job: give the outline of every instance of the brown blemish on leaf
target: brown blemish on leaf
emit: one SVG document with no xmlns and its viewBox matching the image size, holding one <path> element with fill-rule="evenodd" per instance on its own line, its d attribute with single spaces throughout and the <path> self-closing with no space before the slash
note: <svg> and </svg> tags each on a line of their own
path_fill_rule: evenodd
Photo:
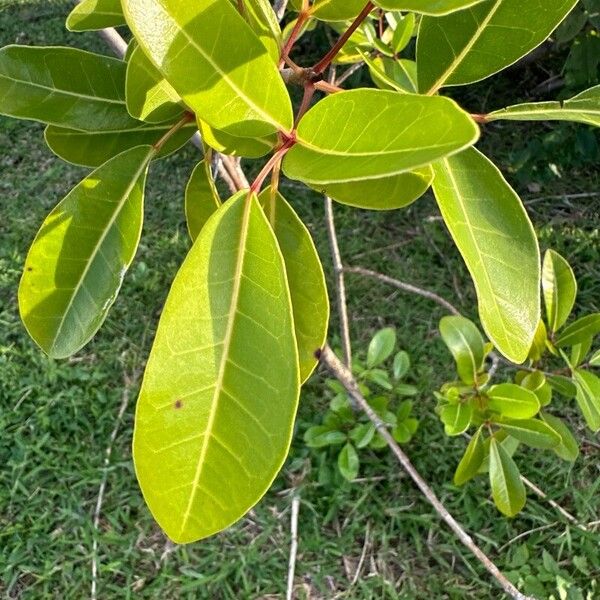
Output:
<svg viewBox="0 0 600 600">
<path fill-rule="evenodd" d="M 179 399 L 175 401 L 174 406 L 175 409 L 181 409 L 183 405 L 183 402 Z"/>
</svg>

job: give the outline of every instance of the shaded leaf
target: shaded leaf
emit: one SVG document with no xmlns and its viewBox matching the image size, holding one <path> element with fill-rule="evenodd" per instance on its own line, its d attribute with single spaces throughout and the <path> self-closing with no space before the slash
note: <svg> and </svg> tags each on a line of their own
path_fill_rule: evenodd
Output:
<svg viewBox="0 0 600 600">
<path fill-rule="evenodd" d="M 535 416 L 540 411 L 540 403 L 535 393 L 518 385 L 509 383 L 496 385 L 491 387 L 487 393 L 489 400 L 488 405 L 489 409 L 496 412 L 505 417 L 515 419 L 528 419 Z"/>
<path fill-rule="evenodd" d="M 600 332 L 600 313 L 595 313 L 581 318 L 567 326 L 559 335 L 555 342 L 556 347 L 561 348 L 567 346 L 573 346 L 585 342 L 588 338 L 593 337 Z"/>
<path fill-rule="evenodd" d="M 424 14 L 438 16 L 461 10 L 482 2 L 482 0 L 375 0 L 375 4 L 387 10 L 401 10 L 412 11 Z"/>
<path fill-rule="evenodd" d="M 394 328 L 384 328 L 376 333 L 370 341 L 367 354 L 367 364 L 368 368 L 372 368 L 381 364 L 390 357 L 394 350 L 396 343 L 396 333 Z"/>
<path fill-rule="evenodd" d="M 463 433 L 467 430 L 471 423 L 471 419 L 473 414 L 473 407 L 471 402 L 460 402 L 456 404 L 449 404 L 441 408 L 440 417 L 445 426 L 445 433 L 449 436 L 455 436 Z"/>
<path fill-rule="evenodd" d="M 541 412 L 541 418 L 561 437 L 561 443 L 553 449 L 558 456 L 564 460 L 574 462 L 577 458 L 579 454 L 579 446 L 571 431 L 563 420 L 546 412 Z"/>
<path fill-rule="evenodd" d="M 125 19 L 122 12 L 120 0 L 81 0 L 75 7 L 69 15 L 66 22 L 66 26 L 69 31 L 79 32 L 83 31 L 96 30 L 112 27 L 117 27 L 125 24 Z"/>
<path fill-rule="evenodd" d="M 490 440 L 490 460 L 489 473 L 493 499 L 498 509 L 505 515 L 509 517 L 513 517 L 521 511 L 525 504 L 526 500 L 526 494 L 524 486 L 520 478 L 520 474 L 516 465 L 510 456 L 503 447 L 493 436 Z"/>
<path fill-rule="evenodd" d="M 471 439 L 459 464 L 454 475 L 454 483 L 459 486 L 462 485 L 477 475 L 482 464 L 485 455 L 483 445 L 481 427 Z"/>
<path fill-rule="evenodd" d="M 442 338 L 454 357 L 460 378 L 467 384 L 473 384 L 477 378 L 477 374 L 483 366 L 484 354 L 484 341 L 477 327 L 469 320 L 461 316 L 448 316 L 441 319 L 439 327 Z"/>
<path fill-rule="evenodd" d="M 220 207 L 222 203 L 212 175 L 210 159 L 205 158 L 196 165 L 186 187 L 185 196 L 185 212 L 188 231 L 192 240 L 195 241 L 204 226 L 208 220 Z"/>
<path fill-rule="evenodd" d="M 305 431 L 304 440 L 307 446 L 311 448 L 321 448 L 333 445 L 339 445 L 346 442 L 347 436 L 342 432 L 337 430 L 333 430 L 326 426 L 314 426 Z"/>
<path fill-rule="evenodd" d="M 560 436 L 548 425 L 541 420 L 533 419 L 523 419 L 521 420 L 503 420 L 498 423 L 509 435 L 531 447 L 542 449 L 548 449 L 555 448 L 561 441 Z"/>
<path fill-rule="evenodd" d="M 359 458 L 355 448 L 352 444 L 347 443 L 340 452 L 338 456 L 338 467 L 341 474 L 346 480 L 351 481 L 357 477 L 359 469 Z"/>
<path fill-rule="evenodd" d="M 567 320 L 573 308 L 577 293 L 577 283 L 572 269 L 569 264 L 563 257 L 553 250 L 548 250 L 545 255 L 542 272 L 542 284 L 546 310 L 547 322 L 551 332 L 556 332 Z"/>
<path fill-rule="evenodd" d="M 577 368 L 573 373 L 573 380 L 577 388 L 576 397 L 579 406 L 588 426 L 592 431 L 596 432 L 600 430 L 600 378 L 589 372 Z"/>
</svg>

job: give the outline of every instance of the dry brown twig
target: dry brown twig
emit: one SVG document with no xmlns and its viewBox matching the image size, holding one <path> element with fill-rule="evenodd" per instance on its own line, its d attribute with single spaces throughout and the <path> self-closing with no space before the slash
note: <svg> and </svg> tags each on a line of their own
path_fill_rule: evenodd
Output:
<svg viewBox="0 0 600 600">
<path fill-rule="evenodd" d="M 291 515 L 291 525 L 290 527 L 291 533 L 290 552 L 288 568 L 286 600 L 293 600 L 295 572 L 298 544 L 298 522 L 300 503 L 300 496 L 296 493 L 292 496 Z"/>
</svg>

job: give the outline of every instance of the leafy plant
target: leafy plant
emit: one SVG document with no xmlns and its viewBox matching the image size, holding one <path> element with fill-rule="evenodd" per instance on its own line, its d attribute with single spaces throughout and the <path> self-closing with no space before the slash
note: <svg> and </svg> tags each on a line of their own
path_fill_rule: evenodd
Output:
<svg viewBox="0 0 600 600">
<path fill-rule="evenodd" d="M 153 161 L 177 150 L 199 130 L 206 155 L 193 172 L 186 194 L 185 210 L 193 245 L 174 282 L 161 317 L 138 402 L 134 438 L 135 470 L 149 508 L 171 539 L 184 544 L 208 536 L 235 522 L 261 498 L 282 466 L 290 443 L 301 385 L 316 367 L 315 351 L 325 343 L 329 309 L 322 268 L 308 231 L 278 191 L 279 172 L 357 208 L 388 210 L 407 206 L 433 187 L 440 210 L 476 284 L 482 326 L 498 351 L 517 364 L 527 360 L 539 326 L 541 261 L 533 229 L 519 198 L 495 166 L 474 147 L 482 124 L 497 120 L 568 120 L 597 126 L 600 107 L 596 88 L 568 103 L 511 108 L 473 116 L 439 92 L 447 87 L 477 82 L 509 66 L 543 42 L 575 6 L 575 0 L 442 0 L 300 1 L 290 3 L 291 22 L 283 32 L 270 4 L 264 0 L 202 0 L 194 3 L 169 0 L 86 0 L 68 17 L 68 28 L 79 31 L 126 24 L 134 36 L 123 61 L 71 48 L 8 46 L 0 51 L 0 111 L 7 116 L 46 123 L 46 143 L 60 158 L 95 169 L 48 215 L 28 254 L 19 291 L 20 314 L 32 338 L 50 357 L 65 358 L 80 350 L 101 327 L 134 258 L 142 230 L 145 176 Z M 312 67 L 300 67 L 289 58 L 296 41 L 321 20 L 341 34 L 329 52 Z M 497 495 L 511 514 L 522 504 L 522 496 L 501 483 L 517 478 L 507 445 L 495 435 L 488 444 Z M 366 62 L 378 88 L 345 90 L 323 77 L 333 62 Z M 595 380 L 571 357 L 570 367 L 584 415 L 592 427 L 598 424 Z M 464 407 L 461 386 L 444 391 L 446 420 L 454 433 L 479 413 Z M 569 326 L 552 343 L 559 355 L 570 344 L 581 354 L 596 321 Z M 548 446 L 558 439 L 550 426 L 537 418 L 527 431 L 503 420 L 503 430 Z M 364 381 L 384 388 L 390 377 L 377 366 L 389 347 L 382 338 L 367 358 Z M 212 183 L 213 153 L 228 155 L 221 162 L 236 193 L 224 201 Z M 270 155 L 247 189 L 233 157 L 258 158 Z M 348 477 L 358 468 L 353 442 L 345 447 L 340 463 Z M 303 101 L 294 109 L 286 83 L 303 87 Z M 481 388 L 480 355 L 465 373 Z M 318 92 L 328 95 L 312 106 Z"/>
<path fill-rule="evenodd" d="M 395 440 L 402 444 L 408 443 L 416 433 L 419 423 L 412 413 L 413 403 L 409 398 L 418 394 L 418 388 L 403 381 L 410 371 L 410 357 L 404 350 L 394 353 L 396 345 L 396 334 L 393 328 L 385 328 L 376 333 L 369 344 L 366 360 L 353 359 L 353 369 L 363 395 L 380 418 L 390 429 Z M 307 446 L 320 451 L 317 461 L 320 466 L 319 480 L 331 480 L 327 458 L 334 452 L 339 473 L 345 479 L 351 481 L 358 476 L 360 465 L 359 451 L 386 449 L 387 444 L 374 425 L 364 414 L 356 411 L 351 397 L 342 385 L 335 379 L 328 379 L 325 384 L 335 393 L 321 423 L 310 427 L 305 432 L 304 439 Z"/>
<path fill-rule="evenodd" d="M 459 486 L 480 474 L 489 474 L 493 499 L 499 510 L 507 516 L 514 516 L 524 507 L 526 498 L 525 489 L 513 457 L 521 443 L 534 449 L 551 450 L 564 461 L 575 461 L 579 453 L 578 443 L 566 423 L 551 411 L 557 395 L 569 400 L 575 400 L 589 428 L 596 433 L 600 428 L 600 378 L 590 370 L 600 364 L 600 350 L 590 354 L 594 338 L 600 331 L 600 314 L 593 314 L 582 317 L 566 325 L 575 303 L 577 284 L 573 271 L 567 261 L 553 250 L 547 250 L 543 263 L 542 288 L 545 305 L 545 319 L 540 322 L 525 366 L 516 371 L 511 382 L 493 384 L 486 360 L 494 350 L 471 321 L 461 316 L 444 317 L 440 323 L 440 333 L 455 359 L 459 380 L 446 383 L 436 395 L 439 402 L 437 410 L 444 425 L 446 434 L 452 436 L 464 434 L 472 427 L 476 429 L 455 472 L 454 481 Z M 562 368 L 556 366 L 562 360 Z"/>
</svg>

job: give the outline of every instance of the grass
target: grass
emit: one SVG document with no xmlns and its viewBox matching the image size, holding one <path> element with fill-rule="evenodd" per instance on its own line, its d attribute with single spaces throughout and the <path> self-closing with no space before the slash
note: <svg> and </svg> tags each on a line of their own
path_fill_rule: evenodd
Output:
<svg viewBox="0 0 600 600">
<path fill-rule="evenodd" d="M 136 383 L 114 446 L 98 535 L 92 523 L 106 449 L 121 402 L 126 376 L 138 381 L 170 282 L 189 246 L 182 213 L 182 189 L 199 155 L 192 146 L 154 166 L 149 180 L 145 229 L 139 254 L 105 326 L 92 342 L 71 361 L 47 360 L 26 335 L 19 319 L 15 294 L 26 251 L 44 217 L 85 171 L 60 162 L 44 146 L 41 125 L 0 119 L 0 133 L 0 431 L 0 593 L 9 598 L 80 598 L 90 596 L 93 539 L 99 540 L 99 598 L 280 598 L 284 594 L 289 545 L 290 488 L 297 487 L 302 497 L 297 581 L 299 598 L 402 599 L 482 599 L 500 596 L 484 571 L 445 528 L 387 453 L 364 456 L 360 484 L 318 485 L 315 457 L 303 447 L 302 432 L 318 420 L 329 398 L 319 374 L 304 388 L 298 427 L 290 459 L 272 489 L 250 515 L 228 531 L 205 542 L 171 549 L 144 506 L 134 477 L 130 451 Z M 422 424 L 406 451 L 453 513 L 515 583 L 541 598 L 599 598 L 600 561 L 597 536 L 565 523 L 548 504 L 531 497 L 523 514 L 513 520 L 502 519 L 493 509 L 485 480 L 456 489 L 450 479 L 465 442 L 446 438 L 434 411 L 433 389 L 452 374 L 451 360 L 435 334 L 441 311 L 426 301 L 351 275 L 348 282 L 353 341 L 359 354 L 377 327 L 396 326 L 400 345 L 412 355 L 412 381 L 421 389 L 416 405 Z M 348 264 L 366 266 L 435 290 L 473 315 L 473 288 L 437 214 L 430 196 L 406 210 L 384 215 L 336 207 L 342 254 Z M 544 140 L 549 133 L 545 126 L 490 126 L 482 145 L 501 165 L 526 200 L 598 190 L 598 168 L 560 146 L 545 145 L 542 159 L 521 160 L 524 140 Z M 599 311 L 599 204 L 596 198 L 557 199 L 531 203 L 530 210 L 544 247 L 552 246 L 574 263 L 581 287 L 577 312 Z M 573 468 L 540 453 L 524 452 L 517 459 L 524 473 L 583 522 L 598 520 L 598 448 L 587 445 Z M 74 45 L 99 52 L 106 51 L 95 34 L 71 35 L 62 26 L 68 3 L 24 1 L 0 5 L 0 45 L 10 43 Z M 310 227 L 327 268 L 329 261 L 321 198 L 288 181 L 283 189 Z M 483 95 L 497 106 L 512 93 L 510 77 L 491 80 L 460 99 L 470 108 L 480 111 Z M 362 578 L 349 585 L 364 547 L 366 554 Z M 555 128 L 567 141 L 577 135 L 571 126 Z M 579 437 L 593 439 L 574 416 Z M 565 414 L 575 416 L 571 406 L 560 406 Z M 337 321 L 332 317 L 333 340 Z"/>
</svg>

